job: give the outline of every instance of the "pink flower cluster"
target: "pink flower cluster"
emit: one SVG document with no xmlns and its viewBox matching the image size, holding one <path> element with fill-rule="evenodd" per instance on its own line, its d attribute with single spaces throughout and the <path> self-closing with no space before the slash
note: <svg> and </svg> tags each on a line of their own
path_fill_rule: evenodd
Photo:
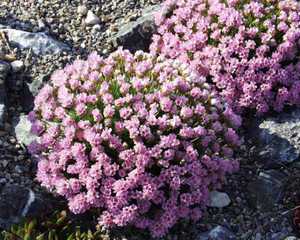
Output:
<svg viewBox="0 0 300 240">
<path fill-rule="evenodd" d="M 179 60 L 190 64 L 199 72 L 206 75 L 215 85 L 231 106 L 238 111 L 247 110 L 253 110 L 258 114 L 263 114 L 270 110 L 281 111 L 285 105 L 300 105 L 300 2 L 293 0 L 245 0 L 166 0 L 163 9 L 157 17 L 156 22 L 159 27 L 158 34 L 154 36 L 150 51 L 154 54 L 160 54 L 166 57 Z"/>
<path fill-rule="evenodd" d="M 241 118 L 225 105 L 206 82 L 206 78 L 202 77 L 190 70 L 188 66 L 172 60 L 166 60 L 162 57 L 157 58 L 147 53 L 139 52 L 133 55 L 128 51 L 120 49 L 104 59 L 93 52 L 86 61 L 78 60 L 53 74 L 49 83 L 42 88 L 35 100 L 35 107 L 28 117 L 32 123 L 32 131 L 39 136 L 39 141 L 31 144 L 29 148 L 31 153 L 39 156 L 37 179 L 46 188 L 66 198 L 71 211 L 77 214 L 92 210 L 97 211 L 99 215 L 99 223 L 108 227 L 129 225 L 149 230 L 154 237 L 162 236 L 176 223 L 181 219 L 199 220 L 207 202 L 209 191 L 219 187 L 226 174 L 237 169 L 238 163 L 233 156 L 233 150 L 242 143 L 236 132 L 241 123 Z"/>
</svg>

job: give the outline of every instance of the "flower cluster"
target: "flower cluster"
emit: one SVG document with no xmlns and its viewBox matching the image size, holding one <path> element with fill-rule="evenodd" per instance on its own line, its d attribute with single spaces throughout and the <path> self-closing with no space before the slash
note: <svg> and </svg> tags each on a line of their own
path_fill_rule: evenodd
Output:
<svg viewBox="0 0 300 240">
<path fill-rule="evenodd" d="M 91 54 L 86 61 L 78 60 L 53 74 L 50 82 L 43 87 L 36 98 L 34 110 L 29 114 L 29 119 L 32 123 L 32 131 L 39 136 L 39 141 L 29 145 L 30 152 L 39 156 L 37 179 L 48 189 L 66 198 L 71 211 L 77 214 L 92 210 L 97 211 L 99 215 L 99 223 L 108 227 L 129 225 L 148 230 L 156 237 L 162 236 L 180 219 L 198 220 L 201 216 L 203 209 L 207 203 L 209 191 L 220 186 L 226 174 L 238 169 L 238 162 L 234 159 L 233 150 L 242 143 L 236 132 L 241 123 L 241 118 L 226 106 L 206 82 L 206 78 L 195 73 L 185 64 L 137 51 L 134 55 L 128 51 L 120 49 L 104 59 L 95 53 Z"/>
<path fill-rule="evenodd" d="M 159 27 L 158 34 L 154 36 L 150 51 L 154 54 L 160 54 L 169 58 L 177 59 L 190 64 L 199 72 L 206 75 L 215 85 L 231 106 L 236 110 L 252 109 L 258 114 L 263 114 L 270 110 L 281 111 L 285 105 L 300 105 L 300 2 L 293 0 L 263 0 L 259 1 L 241 0 L 166 0 L 163 9 L 156 18 L 156 22 Z"/>
</svg>

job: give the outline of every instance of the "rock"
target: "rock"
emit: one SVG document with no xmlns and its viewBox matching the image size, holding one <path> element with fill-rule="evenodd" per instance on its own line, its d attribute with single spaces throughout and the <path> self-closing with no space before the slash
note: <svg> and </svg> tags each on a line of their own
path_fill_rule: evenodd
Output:
<svg viewBox="0 0 300 240">
<path fill-rule="evenodd" d="M 269 240 L 279 240 L 286 239 L 286 237 L 290 234 L 287 230 L 286 232 L 286 229 L 281 230 L 280 232 L 274 233 L 271 235 L 271 239 Z"/>
<path fill-rule="evenodd" d="M 7 62 L 3 61 L 0 60 L 0 79 L 5 79 L 9 73 L 11 68 L 10 67 L 10 66 Z"/>
<path fill-rule="evenodd" d="M 34 78 L 29 82 L 26 81 L 23 86 L 21 93 L 21 97 L 22 101 L 21 100 L 22 108 L 27 112 L 31 111 L 34 105 L 34 98 L 38 93 L 40 89 L 47 80 L 49 80 L 51 73 L 47 74 L 42 74 L 39 76 Z"/>
<path fill-rule="evenodd" d="M 98 16 L 93 13 L 93 12 L 89 10 L 87 13 L 87 16 L 85 20 L 86 25 L 95 25 L 100 23 L 100 20 Z"/>
<path fill-rule="evenodd" d="M 88 11 L 88 8 L 84 5 L 80 5 L 79 7 L 78 5 L 77 12 L 78 14 L 82 15 L 86 15 Z"/>
<path fill-rule="evenodd" d="M 248 192 L 247 197 L 248 195 L 249 204 L 253 207 L 265 212 L 273 210 L 273 207 L 281 201 L 283 196 L 283 192 L 286 182 L 286 175 L 280 171 L 274 170 L 267 170 L 260 173 L 256 180 L 249 183 L 248 188 Z"/>
<path fill-rule="evenodd" d="M 36 136 L 30 132 L 31 128 L 31 124 L 29 120 L 27 119 L 27 115 L 21 115 L 18 122 L 15 124 L 14 131 L 16 137 L 19 143 L 23 144 L 23 145 L 27 146 L 33 141 L 37 139 L 37 136 Z"/>
<path fill-rule="evenodd" d="M 92 32 L 95 33 L 100 32 L 102 28 L 100 24 L 97 24 L 92 27 Z"/>
<path fill-rule="evenodd" d="M 7 75 L 9 74 L 10 70 L 10 65 L 7 63 L 3 61 L 0 61 L 0 128 L 4 128 L 5 123 L 6 111 L 6 100 L 7 96 L 5 83 L 6 81 Z"/>
<path fill-rule="evenodd" d="M 27 84 L 27 85 L 29 89 L 29 90 L 33 96 L 36 96 L 43 85 L 43 83 L 49 79 L 51 75 L 49 74 L 43 74 L 38 77 L 34 79 L 33 80 L 32 82 Z"/>
<path fill-rule="evenodd" d="M 160 9 L 160 5 L 155 5 L 146 8 L 142 12 L 141 16 L 136 20 L 119 27 L 119 30 L 116 35 L 112 37 L 110 41 L 112 42 L 115 47 L 121 45 L 125 48 L 132 51 L 141 50 L 147 51 L 149 47 L 151 40 L 152 35 L 156 32 L 156 27 L 154 21 L 154 14 Z"/>
<path fill-rule="evenodd" d="M 42 31 L 46 29 L 46 25 L 42 19 L 39 19 L 37 20 L 38 26 L 39 31 Z"/>
<path fill-rule="evenodd" d="M 5 104 L 0 102 L 0 127 L 1 129 L 4 128 L 5 120 L 6 111 L 6 107 Z M 1 88 L 0 90 L 0 96 L 1 94 Z M 0 97 L 1 99 L 1 95 Z"/>
<path fill-rule="evenodd" d="M 45 214 L 49 211 L 51 203 L 50 200 L 46 199 L 44 195 L 38 194 L 27 188 L 21 187 L 17 185 L 6 185 L 0 189 L 0 228 L 8 229 L 12 224 L 18 223 L 23 217 L 34 217 L 42 215 L 40 214 Z"/>
<path fill-rule="evenodd" d="M 212 229 L 211 230 L 204 233 L 199 234 L 196 238 L 196 240 L 236 240 L 237 238 L 231 231 L 226 228 L 222 226 L 217 226 Z"/>
<path fill-rule="evenodd" d="M 289 236 L 284 239 L 285 240 L 297 240 L 298 238 L 294 236 Z"/>
<path fill-rule="evenodd" d="M 212 191 L 211 193 L 210 191 L 210 204 L 209 202 L 208 206 L 213 207 L 222 208 L 228 206 L 231 202 L 231 201 L 227 193 L 220 192 L 216 191 Z"/>
<path fill-rule="evenodd" d="M 252 137 L 254 140 L 256 146 L 255 150 L 255 154 L 262 162 L 266 168 L 271 168 L 288 164 L 300 159 L 300 110 L 299 108 L 292 111 L 284 113 L 280 113 L 277 117 L 269 118 L 265 120 L 258 122 L 255 127 L 251 127 Z"/>
<path fill-rule="evenodd" d="M 262 240 L 262 234 L 259 232 L 255 234 L 255 240 Z"/>
<path fill-rule="evenodd" d="M 13 71 L 15 72 L 19 72 L 19 71 L 23 70 L 24 66 L 24 65 L 23 61 L 19 60 L 18 60 L 11 62 L 11 66 Z"/>
<path fill-rule="evenodd" d="M 6 168 L 8 164 L 8 161 L 4 159 L 5 160 L 1 160 L 1 162 L 0 162 L 4 168 Z"/>
<path fill-rule="evenodd" d="M 41 32 L 35 33 L 18 30 L 14 29 L 7 28 L 5 29 L 0 30 L 4 32 L 5 32 L 8 38 L 8 40 L 11 44 L 15 45 L 21 49 L 32 49 L 32 50 L 36 55 L 57 54 L 61 53 L 61 52 L 70 50 L 70 49 L 67 45 L 56 40 L 46 34 L 47 33 Z"/>
</svg>

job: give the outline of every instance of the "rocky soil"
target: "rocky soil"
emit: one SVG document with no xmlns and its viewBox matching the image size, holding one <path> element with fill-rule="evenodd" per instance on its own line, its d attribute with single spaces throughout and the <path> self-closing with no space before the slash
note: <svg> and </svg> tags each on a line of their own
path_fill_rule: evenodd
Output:
<svg viewBox="0 0 300 240">
<path fill-rule="evenodd" d="M 85 58 L 91 51 L 96 51 L 105 56 L 120 45 L 133 51 L 140 49 L 147 50 L 152 35 L 155 30 L 152 14 L 158 10 L 160 0 L 18 0 L 1 0 L 0 5 L 0 228 L 6 227 L 10 224 L 16 222 L 23 216 L 38 215 L 50 202 L 34 179 L 36 160 L 29 156 L 25 146 L 34 138 L 29 132 L 30 126 L 25 117 L 32 107 L 34 97 L 43 83 L 47 81 L 54 70 L 77 58 Z M 204 219 L 196 225 L 181 224 L 165 239 L 178 240 L 189 239 L 193 240 L 218 239 L 288 240 L 297 239 L 297 230 L 293 223 L 294 208 L 299 204 L 300 158 L 300 109 L 289 109 L 285 113 L 258 119 L 249 118 L 244 127 L 245 145 L 240 149 L 241 171 L 228 178 L 226 186 L 219 192 L 213 192 L 211 204 Z M 145 238 L 137 233 L 129 235 L 121 231 L 117 232 L 107 239 L 124 239 L 124 234 L 128 240 Z"/>
</svg>

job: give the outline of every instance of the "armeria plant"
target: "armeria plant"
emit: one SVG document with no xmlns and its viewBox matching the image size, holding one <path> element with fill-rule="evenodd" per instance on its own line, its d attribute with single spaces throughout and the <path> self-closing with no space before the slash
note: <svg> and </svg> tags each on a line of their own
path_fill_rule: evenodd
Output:
<svg viewBox="0 0 300 240">
<path fill-rule="evenodd" d="M 238 111 L 251 110 L 258 114 L 263 114 L 270 111 L 281 111 L 285 105 L 300 105 L 300 2 L 295 0 L 166 0 L 163 9 L 157 16 L 158 34 L 154 36 L 151 50 L 152 54 L 160 54 L 169 58 L 177 59 L 190 64 L 200 73 L 204 74 L 208 77 L 208 81 L 213 83 L 234 109 Z"/>
<path fill-rule="evenodd" d="M 137 51 L 134 55 L 128 51 L 120 49 L 105 59 L 93 52 L 86 61 L 78 60 L 53 74 L 50 82 L 43 87 L 36 98 L 34 110 L 30 113 L 29 118 L 32 123 L 32 131 L 39 136 L 39 140 L 32 143 L 29 147 L 32 154 L 36 154 L 39 158 L 37 178 L 44 187 L 66 198 L 71 211 L 78 214 L 91 210 L 99 213 L 99 223 L 107 227 L 122 226 L 133 226 L 143 229 L 148 229 L 154 237 L 159 237 L 167 233 L 170 228 L 181 219 L 199 220 L 208 200 L 209 191 L 219 187 L 223 181 L 226 173 L 230 173 L 237 169 L 238 163 L 233 155 L 233 150 L 242 143 L 236 132 L 242 121 L 229 107 L 225 107 L 222 101 L 206 82 L 206 78 L 195 73 L 185 64 Z"/>
</svg>

